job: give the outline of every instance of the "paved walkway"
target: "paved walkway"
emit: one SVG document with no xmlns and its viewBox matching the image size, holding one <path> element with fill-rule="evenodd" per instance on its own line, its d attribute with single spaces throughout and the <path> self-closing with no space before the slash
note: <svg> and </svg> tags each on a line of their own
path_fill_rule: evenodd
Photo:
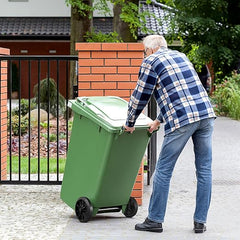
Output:
<svg viewBox="0 0 240 240">
<path fill-rule="evenodd" d="M 60 186 L 8 186 L 4 185 L 0 186 L 0 239 L 3 240 L 56 240 L 100 239 L 109 240 L 153 239 L 170 240 L 240 240 L 240 234 L 239 221 L 240 217 L 240 128 L 240 122 L 224 118 L 218 118 L 215 123 L 214 141 L 213 156 L 214 154 L 213 171 L 213 189 L 211 209 L 210 208 L 206 234 L 195 235 L 192 230 L 192 215 L 194 210 L 196 181 L 194 174 L 192 143 L 188 143 L 179 160 L 176 166 L 172 180 L 167 213 L 164 225 L 164 233 L 139 232 L 134 230 L 134 225 L 139 222 L 142 222 L 146 216 L 148 203 L 151 192 L 151 186 L 145 186 L 143 204 L 139 209 L 137 215 L 131 219 L 127 219 L 120 213 L 114 213 L 99 215 L 87 223 L 80 223 L 75 216 L 74 211 L 64 204 L 59 197 L 60 190 Z M 159 145 L 162 140 L 162 129 L 159 133 Z"/>
</svg>

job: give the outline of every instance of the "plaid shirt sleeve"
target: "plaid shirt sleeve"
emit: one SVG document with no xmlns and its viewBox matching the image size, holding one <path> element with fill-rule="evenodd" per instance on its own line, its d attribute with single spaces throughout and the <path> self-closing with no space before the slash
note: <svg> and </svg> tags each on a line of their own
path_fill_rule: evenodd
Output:
<svg viewBox="0 0 240 240">
<path fill-rule="evenodd" d="M 157 81 L 158 77 L 156 73 L 152 70 L 152 65 L 148 63 L 146 59 L 144 59 L 140 68 L 139 73 L 137 84 L 131 96 L 128 106 L 128 111 L 126 123 L 126 126 L 131 127 L 133 127 L 136 121 L 136 120 L 141 113 L 142 111 L 149 101 L 152 94 L 156 86 Z"/>
</svg>

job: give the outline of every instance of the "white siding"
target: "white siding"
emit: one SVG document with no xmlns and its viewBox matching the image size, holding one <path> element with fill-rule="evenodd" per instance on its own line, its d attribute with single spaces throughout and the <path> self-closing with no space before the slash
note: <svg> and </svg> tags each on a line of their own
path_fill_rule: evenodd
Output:
<svg viewBox="0 0 240 240">
<path fill-rule="evenodd" d="M 66 7 L 65 0 L 31 0 L 20 2 L 22 1 L 18 0 L 18 2 L 11 2 L 8 0 L 0 0 L 0 16 L 3 17 L 59 17 L 69 17 L 71 14 L 70 7 Z"/>
<path fill-rule="evenodd" d="M 70 7 L 66 7 L 65 0 L 0 0 L 0 17 L 69 17 L 71 16 L 71 12 Z M 94 10 L 94 17 L 103 17 L 106 15 L 101 12 L 96 10 L 95 12 Z M 109 1 L 108 6 L 110 9 L 110 13 L 106 16 L 113 16 L 113 6 Z"/>
</svg>

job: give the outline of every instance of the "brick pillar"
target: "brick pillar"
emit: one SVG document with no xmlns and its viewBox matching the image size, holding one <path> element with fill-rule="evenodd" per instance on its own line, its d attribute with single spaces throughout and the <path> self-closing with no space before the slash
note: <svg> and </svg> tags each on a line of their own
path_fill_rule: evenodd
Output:
<svg viewBox="0 0 240 240">
<path fill-rule="evenodd" d="M 6 180 L 7 178 L 7 62 L 5 61 L 1 61 L 0 64 L 1 64 L 0 69 L 1 74 L 0 77 L 0 115 L 1 123 L 0 140 L 0 144 L 1 150 L 0 148 L 1 167 L 0 180 Z M 5 49 L 0 47 L 0 56 L 3 55 L 9 55 L 10 53 L 9 49 Z"/>
<path fill-rule="evenodd" d="M 135 88 L 138 75 L 139 68 L 143 59 L 143 52 L 144 48 L 142 43 L 76 43 L 76 49 L 78 52 L 79 63 L 78 90 L 79 96 L 118 96 L 127 100 L 128 100 L 134 88 Z M 142 163 L 133 189 L 132 196 L 135 197 L 139 205 L 142 205 L 143 185 L 143 163 Z"/>
</svg>

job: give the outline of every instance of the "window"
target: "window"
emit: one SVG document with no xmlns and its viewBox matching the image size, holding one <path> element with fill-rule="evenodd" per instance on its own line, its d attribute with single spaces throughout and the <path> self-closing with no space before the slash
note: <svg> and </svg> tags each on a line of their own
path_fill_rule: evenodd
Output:
<svg viewBox="0 0 240 240">
<path fill-rule="evenodd" d="M 19 51 L 21 52 L 19 53 L 25 54 L 29 53 L 27 52 L 29 51 L 24 49 Z"/>
<path fill-rule="evenodd" d="M 49 50 L 50 55 L 51 54 L 55 54 L 56 52 L 56 50 Z"/>
</svg>

